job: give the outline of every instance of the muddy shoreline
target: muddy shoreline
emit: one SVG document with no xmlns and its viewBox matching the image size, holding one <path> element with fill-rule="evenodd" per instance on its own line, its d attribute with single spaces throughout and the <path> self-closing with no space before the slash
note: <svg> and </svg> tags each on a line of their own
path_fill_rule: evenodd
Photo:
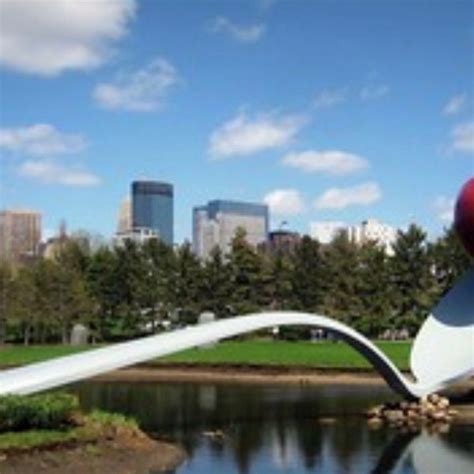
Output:
<svg viewBox="0 0 474 474">
<path fill-rule="evenodd" d="M 192 382 L 262 384 L 296 384 L 325 385 L 329 384 L 352 385 L 382 385 L 386 383 L 374 370 L 333 369 L 298 367 L 285 367 L 218 364 L 218 365 L 168 364 L 159 366 L 155 365 L 151 366 L 143 365 L 117 370 L 95 377 L 90 380 L 105 382 Z M 474 391 L 474 378 L 451 387 L 447 392 L 455 392 Z"/>
<path fill-rule="evenodd" d="M 186 460 L 187 455 L 184 449 L 176 444 L 149 438 L 145 433 L 123 429 L 113 436 L 105 436 L 92 442 L 67 443 L 26 450 L 0 451 L 0 473 L 5 474 L 62 474 L 66 473 L 71 474 L 144 474 L 164 472 L 173 472 Z"/>
</svg>

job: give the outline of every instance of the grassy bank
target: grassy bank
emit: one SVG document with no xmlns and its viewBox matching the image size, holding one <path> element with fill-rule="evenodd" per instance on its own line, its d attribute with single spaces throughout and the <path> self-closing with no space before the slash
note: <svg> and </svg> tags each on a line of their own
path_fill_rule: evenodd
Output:
<svg viewBox="0 0 474 474">
<path fill-rule="evenodd" d="M 109 433 L 122 428 L 130 430 L 138 430 L 138 426 L 133 419 L 129 419 L 117 414 L 112 414 L 96 411 L 82 418 L 81 426 L 75 426 L 59 429 L 37 429 L 25 431 L 0 433 L 0 452 L 5 451 L 18 451 L 29 450 L 54 446 L 89 443 L 94 442 L 109 435 Z"/>
<path fill-rule="evenodd" d="M 287 367 L 296 366 L 315 368 L 348 369 L 366 369 L 371 366 L 366 360 L 348 345 L 343 343 L 323 342 L 314 343 L 306 342 L 293 342 L 262 340 L 247 340 L 243 341 L 226 341 L 206 349 L 193 349 L 146 363 L 158 366 L 168 363 L 206 365 L 206 364 L 219 365 L 223 364 L 269 366 L 283 366 Z M 90 347 L 50 346 L 9 346 L 0 351 L 0 366 L 13 366 L 42 361 L 90 349 Z M 377 342 L 378 347 L 402 370 L 407 369 L 411 344 L 410 342 L 384 342 Z"/>
<path fill-rule="evenodd" d="M 119 429 L 123 429 L 138 433 L 139 429 L 135 421 L 118 414 L 114 414 L 97 411 L 85 415 L 81 413 L 77 397 L 70 394 L 57 392 L 31 396 L 24 396 L 14 395 L 0 397 L 0 452 L 7 451 L 20 451 L 53 446 L 92 442 L 105 437 Z"/>
</svg>

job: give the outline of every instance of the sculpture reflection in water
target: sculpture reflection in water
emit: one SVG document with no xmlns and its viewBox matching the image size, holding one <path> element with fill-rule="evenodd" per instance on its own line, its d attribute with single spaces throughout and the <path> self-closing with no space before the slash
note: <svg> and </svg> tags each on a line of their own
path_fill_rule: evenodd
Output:
<svg viewBox="0 0 474 474">
<path fill-rule="evenodd" d="M 467 446 L 448 433 L 442 435 L 423 431 L 419 433 L 398 433 L 386 447 L 371 474 L 402 474 L 406 472 L 412 472 L 418 474 L 453 473 L 459 474 L 470 473 L 474 462 L 474 458 L 471 447 Z"/>
</svg>

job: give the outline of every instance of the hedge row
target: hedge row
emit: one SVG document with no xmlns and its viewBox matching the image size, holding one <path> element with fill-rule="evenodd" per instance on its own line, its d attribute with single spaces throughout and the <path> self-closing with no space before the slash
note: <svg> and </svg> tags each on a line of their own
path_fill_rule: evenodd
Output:
<svg viewBox="0 0 474 474">
<path fill-rule="evenodd" d="M 78 409 L 79 405 L 77 397 L 71 394 L 59 393 L 51 394 L 31 396 L 25 396 L 11 395 L 0 397 L 0 433 L 7 432 L 13 432 L 37 429 L 61 429 L 73 425 L 73 415 Z"/>
</svg>

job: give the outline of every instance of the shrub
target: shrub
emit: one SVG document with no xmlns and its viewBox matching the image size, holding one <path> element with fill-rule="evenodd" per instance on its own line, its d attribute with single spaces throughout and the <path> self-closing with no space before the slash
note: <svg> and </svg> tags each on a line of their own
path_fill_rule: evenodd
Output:
<svg viewBox="0 0 474 474">
<path fill-rule="evenodd" d="M 50 394 L 31 396 L 25 396 L 11 395 L 0 397 L 0 433 L 4 432 L 21 431 L 36 429 L 59 429 L 73 425 L 73 415 L 78 409 L 79 404 L 76 396 L 63 393 Z"/>
</svg>

